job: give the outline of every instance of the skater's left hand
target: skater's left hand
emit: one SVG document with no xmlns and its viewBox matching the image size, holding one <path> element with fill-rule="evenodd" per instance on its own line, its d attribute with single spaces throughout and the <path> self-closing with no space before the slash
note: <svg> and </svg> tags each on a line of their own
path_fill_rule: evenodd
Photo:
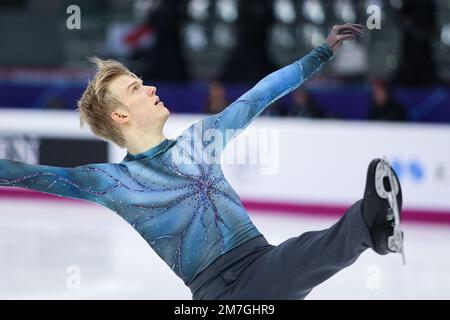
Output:
<svg viewBox="0 0 450 320">
<path fill-rule="evenodd" d="M 355 40 L 358 36 L 362 35 L 365 28 L 362 24 L 353 24 L 347 23 L 342 25 L 334 25 L 326 39 L 326 42 L 333 52 L 334 53 L 337 51 L 344 41 L 349 40 Z"/>
</svg>

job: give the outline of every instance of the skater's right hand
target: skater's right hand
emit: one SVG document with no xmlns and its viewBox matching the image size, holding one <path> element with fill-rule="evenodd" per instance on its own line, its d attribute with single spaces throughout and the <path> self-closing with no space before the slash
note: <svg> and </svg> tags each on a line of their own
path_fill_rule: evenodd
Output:
<svg viewBox="0 0 450 320">
<path fill-rule="evenodd" d="M 365 28 L 362 24 L 353 24 L 347 23 L 342 25 L 334 25 L 331 30 L 326 39 L 326 42 L 333 52 L 334 54 L 342 44 L 343 41 L 356 39 L 356 37 L 362 35 Z"/>
</svg>

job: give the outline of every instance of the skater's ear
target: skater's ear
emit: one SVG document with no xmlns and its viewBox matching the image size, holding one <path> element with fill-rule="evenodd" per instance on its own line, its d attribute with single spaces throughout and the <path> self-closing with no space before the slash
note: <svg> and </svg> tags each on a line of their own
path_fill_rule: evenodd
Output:
<svg viewBox="0 0 450 320">
<path fill-rule="evenodd" d="M 115 110 L 111 113 L 111 117 L 114 122 L 118 124 L 125 124 L 129 122 L 130 121 L 130 117 L 127 111 L 120 109 L 116 110 Z"/>
</svg>

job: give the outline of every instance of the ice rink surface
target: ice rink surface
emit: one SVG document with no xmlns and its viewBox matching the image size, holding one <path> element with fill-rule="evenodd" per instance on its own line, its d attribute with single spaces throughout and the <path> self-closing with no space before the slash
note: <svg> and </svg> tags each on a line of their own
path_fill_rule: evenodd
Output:
<svg viewBox="0 0 450 320">
<path fill-rule="evenodd" d="M 153 251 L 140 235 L 118 215 L 100 206 L 80 201 L 57 201 L 2 198 L 0 200 L 0 299 L 191 299 L 190 291 Z M 407 266 L 402 265 L 400 255 L 380 256 L 370 250 L 365 251 L 356 262 L 314 289 L 307 299 L 450 299 L 450 225 L 404 223 Z M 308 231 L 325 229 L 335 223 L 338 218 L 317 218 L 311 215 L 290 215 L 274 212 L 249 212 L 257 227 L 273 245 Z"/>
</svg>

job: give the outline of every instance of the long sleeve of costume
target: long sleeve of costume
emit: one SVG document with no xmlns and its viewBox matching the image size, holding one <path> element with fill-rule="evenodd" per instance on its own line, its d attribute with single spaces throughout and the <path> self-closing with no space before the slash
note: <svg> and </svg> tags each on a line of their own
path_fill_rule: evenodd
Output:
<svg viewBox="0 0 450 320">
<path fill-rule="evenodd" d="M 97 164 L 81 166 L 73 168 L 69 168 L 41 165 L 32 165 L 16 161 L 2 159 L 0 162 L 0 186 L 5 186 L 20 187 L 71 198 L 82 199 L 98 203 L 104 205 L 105 199 L 108 195 L 110 189 L 119 182 L 114 180 L 112 176 L 108 177 L 108 174 L 103 167 L 111 165 L 105 164 Z"/>
<path fill-rule="evenodd" d="M 333 53 L 327 44 L 323 44 L 302 58 L 289 65 L 274 72 L 267 76 L 259 82 L 251 89 L 226 108 L 220 113 L 206 118 L 200 122 L 202 126 L 203 134 L 207 137 L 209 133 L 215 134 L 214 129 L 219 131 L 225 141 L 223 146 L 238 134 L 250 124 L 265 108 L 278 99 L 294 90 L 310 78 L 317 72 L 321 70 L 325 63 L 332 58 Z"/>
</svg>

